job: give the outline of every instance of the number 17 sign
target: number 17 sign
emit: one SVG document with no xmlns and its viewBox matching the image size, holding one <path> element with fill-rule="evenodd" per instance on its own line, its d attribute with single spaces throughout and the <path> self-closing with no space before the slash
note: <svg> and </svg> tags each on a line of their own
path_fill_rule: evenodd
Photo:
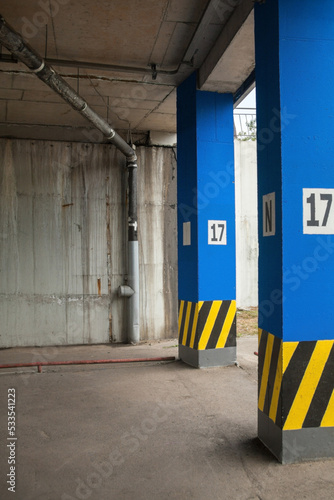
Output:
<svg viewBox="0 0 334 500">
<path fill-rule="evenodd" d="M 334 189 L 325 189 L 313 188 L 315 189 L 303 188 L 303 234 L 334 234 L 334 208 L 333 203 L 334 193 Z"/>
<path fill-rule="evenodd" d="M 226 226 L 226 221 L 216 220 L 209 220 L 208 223 L 208 244 L 211 245 L 227 245 Z"/>
</svg>

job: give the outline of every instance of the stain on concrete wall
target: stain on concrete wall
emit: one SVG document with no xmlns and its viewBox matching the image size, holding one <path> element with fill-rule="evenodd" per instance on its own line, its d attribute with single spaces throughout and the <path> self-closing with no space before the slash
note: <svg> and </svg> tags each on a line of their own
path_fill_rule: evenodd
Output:
<svg viewBox="0 0 334 500">
<path fill-rule="evenodd" d="M 127 238 L 126 205 L 127 174 L 123 156 L 111 145 L 18 140 L 0 140 L 0 325 L 0 346 L 62 345 L 126 341 L 127 308 L 126 299 L 118 298 L 117 289 L 126 279 L 127 267 L 126 244 Z M 139 185 L 140 215 L 139 226 L 141 254 L 141 281 L 142 339 L 169 338 L 176 336 L 177 330 L 177 276 L 175 194 L 175 158 L 170 148 L 139 148 Z"/>
</svg>

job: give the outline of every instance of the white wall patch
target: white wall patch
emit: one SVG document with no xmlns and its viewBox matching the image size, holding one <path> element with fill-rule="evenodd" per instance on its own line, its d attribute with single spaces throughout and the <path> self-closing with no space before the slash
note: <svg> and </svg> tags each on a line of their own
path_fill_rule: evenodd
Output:
<svg viewBox="0 0 334 500">
<path fill-rule="evenodd" d="M 191 244 L 191 223 L 189 222 L 185 222 L 187 223 L 183 223 L 183 246 L 190 246 Z"/>
</svg>

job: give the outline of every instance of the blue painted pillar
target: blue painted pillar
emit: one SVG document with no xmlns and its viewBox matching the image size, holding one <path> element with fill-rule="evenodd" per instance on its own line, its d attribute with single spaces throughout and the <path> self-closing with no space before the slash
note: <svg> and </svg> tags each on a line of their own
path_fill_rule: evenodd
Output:
<svg viewBox="0 0 334 500">
<path fill-rule="evenodd" d="M 234 364 L 236 357 L 235 232 L 234 169 L 233 122 L 233 95 L 197 91 L 195 73 L 178 88 L 177 97 L 178 163 L 178 254 L 179 278 L 179 356 L 185 362 L 196 367 L 221 366 Z"/>
<path fill-rule="evenodd" d="M 334 1 L 328 0 L 316 3 L 312 0 L 267 0 L 264 4 L 255 4 L 255 22 L 258 148 L 259 218 L 259 369 L 258 436 L 282 463 L 288 463 L 334 456 L 334 202 L 334 101 L 333 96 L 334 74 Z"/>
</svg>

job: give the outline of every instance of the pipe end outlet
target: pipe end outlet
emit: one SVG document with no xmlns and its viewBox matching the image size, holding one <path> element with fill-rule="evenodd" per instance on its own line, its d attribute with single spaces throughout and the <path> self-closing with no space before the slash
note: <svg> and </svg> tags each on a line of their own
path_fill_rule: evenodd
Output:
<svg viewBox="0 0 334 500">
<path fill-rule="evenodd" d="M 120 297 L 124 297 L 129 298 L 133 296 L 135 292 L 134 291 L 131 287 L 127 285 L 123 285 L 118 288 L 118 296 Z"/>
</svg>

